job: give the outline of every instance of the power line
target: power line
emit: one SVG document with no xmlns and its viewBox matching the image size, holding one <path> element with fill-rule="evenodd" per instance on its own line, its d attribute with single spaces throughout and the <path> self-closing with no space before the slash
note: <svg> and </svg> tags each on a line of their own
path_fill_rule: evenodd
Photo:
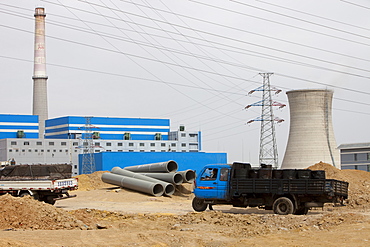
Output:
<svg viewBox="0 0 370 247">
<path fill-rule="evenodd" d="M 365 30 L 370 31 L 370 29 L 368 28 L 363 27 L 340 21 L 325 17 L 326 16 L 321 16 L 306 12 L 298 10 L 284 6 L 260 0 L 254 0 L 268 5 L 274 6 L 279 8 L 288 10 L 299 13 L 311 16 L 325 20 L 332 21 L 330 22 L 335 22 L 340 24 L 345 25 L 356 28 Z M 347 1 L 342 1 L 345 2 Z"/>
<path fill-rule="evenodd" d="M 196 32 L 200 32 L 209 35 L 234 41 L 262 48 L 292 55 L 309 59 L 327 63 L 334 65 L 342 66 L 347 67 L 353 69 L 362 70 L 368 72 L 368 70 L 341 64 L 335 62 L 327 61 L 322 59 L 318 59 L 314 57 L 307 56 L 295 53 L 282 50 L 270 47 L 257 44 L 250 42 L 240 40 L 217 34 L 196 29 L 176 24 L 163 21 L 157 19 L 151 18 L 136 14 L 112 8 L 108 8 L 108 9 L 113 10 L 127 14 L 151 20 L 151 21 L 155 21 L 167 24 L 169 24 Z M 93 14 L 97 14 L 96 13 L 75 8 L 68 6 L 66 6 L 66 7 Z M 351 75 L 365 78 L 369 78 L 368 77 L 355 74 L 349 73 Z M 254 67 L 255 71 L 263 71 L 263 69 L 255 69 Z M 105 7 L 101 5 L 93 4 L 103 8 Z M 197 1 L 190 0 L 189 1 L 195 2 Z M 209 5 L 209 6 L 214 7 L 216 6 Z M 343 73 L 347 73 L 349 72 L 340 72 Z M 44 0 L 42 1 L 49 2 L 45 0 Z M 232 10 L 228 10 L 226 11 L 230 11 Z M 225 8 L 220 8 L 223 9 Z"/>
<path fill-rule="evenodd" d="M 277 12 L 269 10 L 255 6 L 245 3 L 240 2 L 235 0 L 229 0 L 232 2 L 238 3 L 238 4 L 246 6 L 257 9 L 263 11 L 271 13 L 282 16 L 296 20 L 318 26 L 333 30 L 344 33 L 349 34 L 363 38 L 368 39 L 370 39 L 370 37 L 346 31 L 321 24 L 306 20 L 291 16 Z"/>
<path fill-rule="evenodd" d="M 233 10 L 231 10 L 217 6 L 216 6 L 209 4 L 203 3 L 193 0 L 189 0 L 189 1 L 203 5 L 211 7 L 229 12 L 230 12 L 246 16 L 262 20 L 276 24 L 278 24 L 282 25 L 301 30 L 313 33 L 318 34 L 329 37 L 334 38 L 345 41 L 353 43 L 360 44 L 366 46 L 370 46 L 370 44 L 360 42 L 349 39 L 347 39 L 333 35 L 312 30 L 284 23 L 264 18 L 251 15 L 241 12 Z"/>
</svg>

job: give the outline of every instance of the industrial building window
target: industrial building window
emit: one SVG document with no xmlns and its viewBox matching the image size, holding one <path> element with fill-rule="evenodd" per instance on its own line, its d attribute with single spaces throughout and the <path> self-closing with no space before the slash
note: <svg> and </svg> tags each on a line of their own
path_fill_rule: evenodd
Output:
<svg viewBox="0 0 370 247">
<path fill-rule="evenodd" d="M 50 150 L 47 150 L 47 152 L 50 152 Z"/>
<path fill-rule="evenodd" d="M 145 146 L 145 144 L 144 143 L 140 143 L 140 146 Z"/>
<path fill-rule="evenodd" d="M 155 150 L 151 150 L 150 152 L 155 152 Z"/>
<path fill-rule="evenodd" d="M 129 143 L 129 146 L 134 146 L 134 143 Z"/>
<path fill-rule="evenodd" d="M 119 152 L 123 152 L 123 150 L 116 150 Z"/>
<path fill-rule="evenodd" d="M 144 150 L 140 150 L 140 152 L 146 152 Z"/>
<path fill-rule="evenodd" d="M 173 147 L 176 147 L 176 143 L 171 143 L 172 148 Z"/>
<path fill-rule="evenodd" d="M 10 149 L 9 148 L 9 152 L 12 152 L 14 150 Z"/>
<path fill-rule="evenodd" d="M 59 152 L 63 152 L 63 150 L 59 150 Z"/>
<path fill-rule="evenodd" d="M 370 160 L 370 153 L 367 153 L 367 160 Z"/>
<path fill-rule="evenodd" d="M 54 146 L 54 142 L 49 142 L 49 146 Z"/>
<path fill-rule="evenodd" d="M 28 152 L 32 152 L 31 148 L 30 150 L 29 148 Z"/>
<path fill-rule="evenodd" d="M 73 146 L 78 146 L 78 142 L 73 142 Z"/>
<path fill-rule="evenodd" d="M 182 147 L 186 147 L 186 143 L 182 143 L 181 145 Z"/>
<path fill-rule="evenodd" d="M 74 165 L 74 169 L 77 169 L 77 165 Z"/>
<path fill-rule="evenodd" d="M 111 146 L 111 143 L 107 142 L 109 143 L 106 143 L 106 146 Z"/>
<path fill-rule="evenodd" d="M 53 152 L 56 152 L 56 150 L 53 150 Z"/>
<path fill-rule="evenodd" d="M 37 148 L 36 150 L 35 148 L 35 152 L 38 152 Z"/>
<path fill-rule="evenodd" d="M 151 147 L 155 147 L 155 143 L 151 143 L 150 145 Z"/>
<path fill-rule="evenodd" d="M 61 146 L 66 146 L 66 142 L 61 142 Z"/>
<path fill-rule="evenodd" d="M 25 152 L 25 149 L 22 149 L 22 152 Z"/>
<path fill-rule="evenodd" d="M 15 149 L 15 152 L 18 152 L 18 149 Z"/>
<path fill-rule="evenodd" d="M 186 137 L 186 133 L 181 133 L 181 137 Z"/>
<path fill-rule="evenodd" d="M 166 145 L 166 143 L 161 143 L 161 147 L 165 147 Z"/>
<path fill-rule="evenodd" d="M 36 142 L 36 145 L 42 145 L 42 142 Z"/>
<path fill-rule="evenodd" d="M 101 151 L 99 150 L 95 150 L 96 153 L 99 153 Z"/>
<path fill-rule="evenodd" d="M 15 141 L 11 141 L 11 145 L 17 145 L 17 142 Z"/>
<path fill-rule="evenodd" d="M 24 145 L 29 145 L 29 143 L 30 142 L 26 141 L 25 140 Z"/>
<path fill-rule="evenodd" d="M 123 143 L 117 143 L 118 146 L 123 146 Z"/>
<path fill-rule="evenodd" d="M 44 150 L 42 149 L 39 151 L 44 152 Z"/>
<path fill-rule="evenodd" d="M 354 154 L 354 161 L 355 161 L 359 160 L 357 158 L 357 154 Z M 356 170 L 357 170 L 357 169 L 356 168 Z"/>
<path fill-rule="evenodd" d="M 66 149 L 65 152 L 68 152 L 68 149 Z"/>
</svg>

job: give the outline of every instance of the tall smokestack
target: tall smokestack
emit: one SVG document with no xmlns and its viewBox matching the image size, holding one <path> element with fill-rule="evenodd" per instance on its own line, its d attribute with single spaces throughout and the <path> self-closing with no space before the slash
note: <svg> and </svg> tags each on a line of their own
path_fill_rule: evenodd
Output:
<svg viewBox="0 0 370 247">
<path fill-rule="evenodd" d="M 35 38 L 34 61 L 33 88 L 33 115 L 39 115 L 39 138 L 44 138 L 45 128 L 45 122 L 48 118 L 47 93 L 47 78 L 46 71 L 45 40 L 45 16 L 44 8 L 36 8 L 34 16 L 35 16 Z"/>
</svg>

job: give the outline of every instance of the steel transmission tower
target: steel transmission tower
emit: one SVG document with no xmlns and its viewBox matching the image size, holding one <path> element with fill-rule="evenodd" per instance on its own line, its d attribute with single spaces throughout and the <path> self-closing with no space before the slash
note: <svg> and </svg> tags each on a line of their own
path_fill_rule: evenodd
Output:
<svg viewBox="0 0 370 247">
<path fill-rule="evenodd" d="M 85 117 L 85 124 L 83 128 L 84 130 L 83 142 L 82 146 L 83 150 L 82 161 L 82 169 L 81 174 L 90 174 L 96 171 L 94 156 L 94 147 L 92 133 L 92 129 L 96 127 L 91 126 L 91 118 L 93 117 Z"/>
<path fill-rule="evenodd" d="M 271 87 L 269 78 L 274 73 L 259 73 L 263 78 L 263 86 L 249 92 L 250 94 L 256 91 L 263 91 L 262 100 L 253 104 L 249 105 L 245 107 L 247 109 L 252 106 L 262 106 L 262 111 L 261 116 L 255 119 L 248 121 L 249 124 L 255 121 L 261 121 L 260 145 L 259 160 L 260 164 L 272 165 L 272 167 L 277 168 L 278 166 L 278 156 L 276 139 L 275 130 L 275 122 L 281 123 L 285 120 L 278 118 L 274 117 L 273 110 L 274 105 L 280 108 L 286 107 L 286 105 L 272 100 L 271 92 L 275 90 L 275 94 L 279 93 L 282 91 Z"/>
</svg>

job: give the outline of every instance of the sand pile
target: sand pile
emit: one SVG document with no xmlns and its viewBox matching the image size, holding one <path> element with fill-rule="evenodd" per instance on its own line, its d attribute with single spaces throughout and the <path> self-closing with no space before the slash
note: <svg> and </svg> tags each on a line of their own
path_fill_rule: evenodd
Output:
<svg viewBox="0 0 370 247">
<path fill-rule="evenodd" d="M 335 179 L 344 181 L 349 182 L 349 198 L 347 201 L 347 205 L 351 207 L 370 207 L 370 172 L 355 170 L 340 170 L 332 166 L 332 165 L 321 162 L 307 168 L 309 169 L 316 170 L 325 170 L 327 179 Z"/>
<path fill-rule="evenodd" d="M 98 171 L 91 174 L 82 174 L 75 177 L 78 178 L 78 190 L 83 191 L 87 191 L 99 189 L 112 187 L 112 185 L 105 183 L 101 180 L 101 177 L 103 173 L 108 172 L 106 171 Z"/>
<path fill-rule="evenodd" d="M 1 212 L 0 223 L 0 229 L 41 229 L 45 230 L 68 229 L 87 229 L 88 227 L 81 221 L 77 219 L 65 210 L 59 209 L 49 204 L 35 200 L 31 196 L 23 197 L 14 197 L 8 194 L 0 196 L 0 208 Z"/>
</svg>

